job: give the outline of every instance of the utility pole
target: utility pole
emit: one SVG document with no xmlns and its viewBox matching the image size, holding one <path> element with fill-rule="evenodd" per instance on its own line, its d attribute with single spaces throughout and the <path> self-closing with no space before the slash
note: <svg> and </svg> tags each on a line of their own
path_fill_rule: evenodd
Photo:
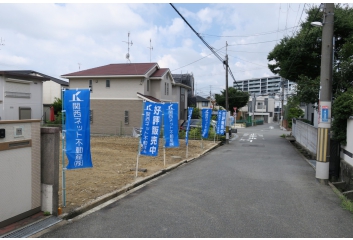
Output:
<svg viewBox="0 0 353 240">
<path fill-rule="evenodd" d="M 252 126 L 254 126 L 254 119 L 255 105 L 256 107 L 255 103 L 256 99 L 255 95 L 255 91 L 253 94 L 252 105 Z"/>
<path fill-rule="evenodd" d="M 226 144 L 229 144 L 229 117 L 228 110 L 229 112 L 228 97 L 228 60 L 227 47 L 228 45 L 226 41 L 226 54 L 225 58 L 226 72 L 226 93 L 225 91 L 226 97 L 225 95 L 227 117 L 226 122 Z"/>
<path fill-rule="evenodd" d="M 284 115 L 284 81 L 281 77 L 281 85 L 282 89 L 281 100 L 281 126 L 283 129 Z"/>
<path fill-rule="evenodd" d="M 334 16 L 334 3 L 324 3 L 324 18 L 322 34 L 322 47 L 321 62 L 320 83 L 319 106 L 319 112 L 318 135 L 317 141 L 316 174 L 316 179 L 322 184 L 327 184 L 329 177 L 330 144 L 331 113 L 332 78 L 333 44 L 332 40 L 333 38 Z"/>
</svg>

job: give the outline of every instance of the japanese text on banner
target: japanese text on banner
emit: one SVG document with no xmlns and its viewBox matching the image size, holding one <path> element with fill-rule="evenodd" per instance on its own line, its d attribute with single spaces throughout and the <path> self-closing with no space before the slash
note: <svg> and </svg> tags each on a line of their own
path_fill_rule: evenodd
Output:
<svg viewBox="0 0 353 240">
<path fill-rule="evenodd" d="M 162 110 L 163 105 L 160 103 L 144 102 L 144 112 L 142 125 L 141 141 L 141 145 L 140 154 L 150 156 L 158 156 L 159 138 Z"/>
<path fill-rule="evenodd" d="M 69 162 L 66 169 L 70 169 L 87 168 L 92 167 L 91 155 L 90 148 L 90 124 L 89 120 L 90 98 L 90 93 L 88 89 L 86 90 L 66 90 L 64 93 L 64 107 L 66 115 L 66 120 L 65 124 L 66 132 L 66 154 L 68 158 Z"/>
</svg>

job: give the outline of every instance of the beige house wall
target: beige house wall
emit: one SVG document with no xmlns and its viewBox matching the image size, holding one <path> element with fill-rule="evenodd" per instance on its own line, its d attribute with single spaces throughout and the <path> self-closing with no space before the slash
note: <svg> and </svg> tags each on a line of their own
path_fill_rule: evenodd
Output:
<svg viewBox="0 0 353 240">
<path fill-rule="evenodd" d="M 61 85 L 53 81 L 47 81 L 43 83 L 43 104 L 50 104 L 54 103 L 56 97 L 57 98 L 61 99 Z"/>
<path fill-rule="evenodd" d="M 91 99 L 90 107 L 93 112 L 93 121 L 91 124 L 91 133 L 94 134 L 132 135 L 132 127 L 141 128 L 141 120 L 142 108 L 143 100 L 121 100 L 99 99 Z M 128 111 L 129 116 L 129 120 L 128 124 L 125 124 L 125 111 Z"/>
<path fill-rule="evenodd" d="M 146 82 L 144 78 L 126 78 L 122 79 L 112 78 L 86 78 L 78 79 L 72 78 L 74 79 L 70 79 L 70 89 L 80 88 L 83 89 L 89 89 L 89 80 L 92 80 L 92 89 L 90 98 L 93 99 L 137 99 L 136 92 L 144 93 L 145 89 Z M 106 87 L 106 80 L 110 80 L 110 88 Z"/>
</svg>

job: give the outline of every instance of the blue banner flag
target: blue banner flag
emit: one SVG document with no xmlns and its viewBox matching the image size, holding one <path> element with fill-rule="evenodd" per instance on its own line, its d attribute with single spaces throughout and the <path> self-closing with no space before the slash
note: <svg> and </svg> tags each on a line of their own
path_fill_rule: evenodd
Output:
<svg viewBox="0 0 353 240">
<path fill-rule="evenodd" d="M 219 135 L 223 135 L 225 130 L 226 118 L 226 111 L 224 110 L 219 110 L 218 112 L 217 119 L 216 134 Z"/>
<path fill-rule="evenodd" d="M 188 107 L 188 116 L 187 120 L 188 119 L 186 132 L 185 137 L 185 142 L 187 146 L 188 144 L 188 135 L 190 127 L 191 118 L 193 110 L 193 108 L 192 107 Z"/>
<path fill-rule="evenodd" d="M 160 129 L 162 118 L 163 104 L 150 102 L 146 102 L 143 104 L 144 108 L 144 114 L 142 120 L 142 127 L 141 138 L 140 142 L 141 146 L 140 153 L 141 155 L 152 156 L 158 156 L 159 140 Z"/>
<path fill-rule="evenodd" d="M 202 134 L 202 138 L 208 138 L 209 129 L 211 120 L 212 110 L 213 109 L 202 109 L 202 126 L 201 130 Z"/>
<path fill-rule="evenodd" d="M 164 129 L 165 147 L 168 148 L 179 147 L 178 126 L 178 103 L 166 103 L 162 106 L 164 106 L 163 110 L 164 118 Z"/>
<path fill-rule="evenodd" d="M 66 137 L 66 154 L 69 162 L 66 169 L 93 168 L 91 157 L 90 144 L 90 89 L 77 89 L 75 90 L 68 90 L 64 91 L 64 105 L 66 120 L 65 119 Z"/>
</svg>

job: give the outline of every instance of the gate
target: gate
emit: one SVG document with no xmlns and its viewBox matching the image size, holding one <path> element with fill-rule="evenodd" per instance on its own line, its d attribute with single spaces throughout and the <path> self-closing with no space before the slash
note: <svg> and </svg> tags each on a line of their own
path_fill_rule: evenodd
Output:
<svg viewBox="0 0 353 240">
<path fill-rule="evenodd" d="M 339 142 L 332 139 L 330 139 L 330 153 L 329 172 L 329 179 L 335 178 L 335 181 L 338 180 L 340 171 L 340 144 Z"/>
</svg>

